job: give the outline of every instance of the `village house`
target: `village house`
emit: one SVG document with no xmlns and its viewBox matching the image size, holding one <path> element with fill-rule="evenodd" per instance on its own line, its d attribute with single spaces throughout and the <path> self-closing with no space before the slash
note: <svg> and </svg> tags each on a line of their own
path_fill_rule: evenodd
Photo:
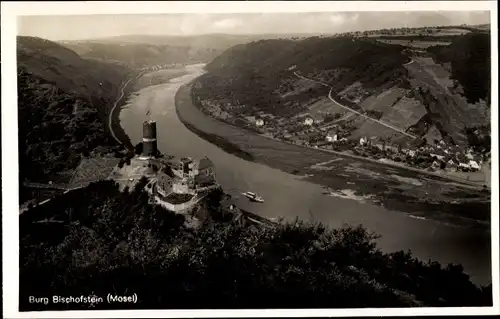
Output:
<svg viewBox="0 0 500 319">
<path fill-rule="evenodd" d="M 338 135 L 336 131 L 330 131 L 326 136 L 326 140 L 329 142 L 336 142 L 338 139 Z"/>
<path fill-rule="evenodd" d="M 470 160 L 468 164 L 471 170 L 477 171 L 481 169 L 480 165 L 475 161 L 474 160 Z"/>
<path fill-rule="evenodd" d="M 359 144 L 362 146 L 367 144 L 367 138 L 365 137 L 361 137 L 359 141 Z"/>
<path fill-rule="evenodd" d="M 457 167 L 457 170 L 464 171 L 469 171 L 470 169 L 470 168 L 469 164 L 461 162 L 460 162 Z"/>
<path fill-rule="evenodd" d="M 408 149 L 404 149 L 403 152 L 406 155 L 411 157 L 415 157 L 416 155 L 416 151 L 414 150 Z"/>
</svg>

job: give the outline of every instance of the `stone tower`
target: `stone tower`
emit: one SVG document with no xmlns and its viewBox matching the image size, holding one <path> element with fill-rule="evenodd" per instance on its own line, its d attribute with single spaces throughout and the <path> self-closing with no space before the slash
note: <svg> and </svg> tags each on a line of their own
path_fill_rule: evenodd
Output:
<svg viewBox="0 0 500 319">
<path fill-rule="evenodd" d="M 147 157 L 153 157 L 157 156 L 158 152 L 157 147 L 157 141 L 156 137 L 157 135 L 156 126 L 156 122 L 151 120 L 143 122 L 143 147 L 142 156 Z"/>
</svg>

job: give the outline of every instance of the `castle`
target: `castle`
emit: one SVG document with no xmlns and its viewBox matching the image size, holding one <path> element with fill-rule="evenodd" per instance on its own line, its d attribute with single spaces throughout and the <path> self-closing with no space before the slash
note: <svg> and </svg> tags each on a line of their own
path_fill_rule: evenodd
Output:
<svg viewBox="0 0 500 319">
<path fill-rule="evenodd" d="M 212 190 L 220 187 L 216 181 L 214 164 L 206 157 L 199 159 L 186 158 L 174 159 L 163 159 L 157 148 L 156 131 L 156 122 L 152 121 L 146 121 L 143 125 L 143 149 L 140 158 L 148 161 L 151 166 L 156 167 L 156 172 L 146 186 L 146 190 L 150 195 L 151 203 L 159 205 L 171 211 L 182 213 L 188 212 Z"/>
</svg>

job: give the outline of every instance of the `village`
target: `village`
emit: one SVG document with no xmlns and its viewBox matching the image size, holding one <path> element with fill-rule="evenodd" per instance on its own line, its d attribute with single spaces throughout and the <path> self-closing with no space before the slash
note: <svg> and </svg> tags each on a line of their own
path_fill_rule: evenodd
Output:
<svg viewBox="0 0 500 319">
<path fill-rule="evenodd" d="M 365 136 L 358 138 L 354 138 L 350 135 L 355 129 L 353 121 L 338 113 L 321 115 L 304 112 L 289 118 L 281 117 L 260 111 L 249 110 L 247 106 L 234 103 L 224 103 L 202 100 L 200 104 L 203 112 L 230 124 L 246 128 L 267 137 L 307 147 L 330 150 L 398 164 L 418 169 L 445 174 L 464 179 L 479 182 L 486 178 L 477 176 L 490 157 L 490 152 L 482 152 L 475 150 L 471 147 L 464 149 L 443 139 L 430 141 L 423 138 L 402 143 L 393 141 L 376 136 Z M 476 130 L 475 134 L 480 134 Z"/>
</svg>

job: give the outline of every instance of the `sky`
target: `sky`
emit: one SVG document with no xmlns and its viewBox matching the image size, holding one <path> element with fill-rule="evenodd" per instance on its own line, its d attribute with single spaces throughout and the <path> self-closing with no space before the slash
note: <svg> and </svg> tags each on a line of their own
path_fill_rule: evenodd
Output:
<svg viewBox="0 0 500 319">
<path fill-rule="evenodd" d="M 93 39 L 124 35 L 191 35 L 217 33 L 236 34 L 306 33 L 335 33 L 370 30 L 385 28 L 434 26 L 439 25 L 480 24 L 490 23 L 489 11 L 468 11 L 414 12 L 346 12 L 294 13 L 228 14 L 156 14 L 131 15 L 119 14 L 114 15 L 30 16 L 18 17 L 18 35 L 35 36 L 55 41 Z"/>
</svg>

